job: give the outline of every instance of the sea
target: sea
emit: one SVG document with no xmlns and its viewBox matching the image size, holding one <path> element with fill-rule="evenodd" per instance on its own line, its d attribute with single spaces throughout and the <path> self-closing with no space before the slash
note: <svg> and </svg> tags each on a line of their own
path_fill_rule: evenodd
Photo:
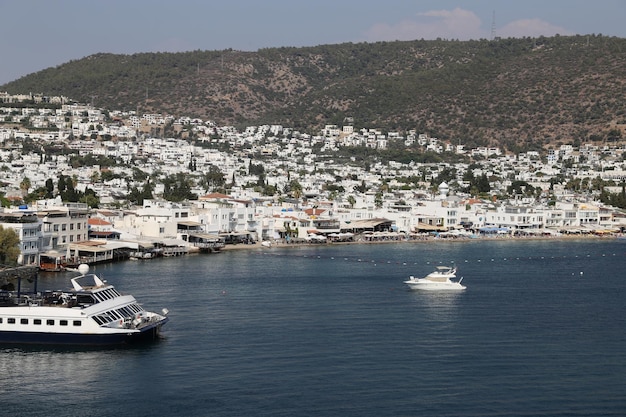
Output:
<svg viewBox="0 0 626 417">
<path fill-rule="evenodd" d="M 150 311 L 168 308 L 170 320 L 157 343 L 114 349 L 31 347 L 0 347 L 0 416 L 134 416 L 626 416 L 626 239 L 540 240 L 475 239 L 471 241 L 302 246 L 225 251 L 221 253 L 95 265 L 92 269 L 122 292 L 132 294 Z M 456 265 L 466 291 L 449 293 L 412 291 L 403 283 L 410 275 L 425 276 L 438 265 Z M 40 274 L 38 289 L 66 289 L 72 273 Z"/>
</svg>

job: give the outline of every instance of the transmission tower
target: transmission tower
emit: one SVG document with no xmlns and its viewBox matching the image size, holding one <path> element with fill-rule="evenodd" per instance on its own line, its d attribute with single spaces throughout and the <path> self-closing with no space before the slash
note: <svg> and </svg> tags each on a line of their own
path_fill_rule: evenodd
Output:
<svg viewBox="0 0 626 417">
<path fill-rule="evenodd" d="M 495 40 L 496 38 L 496 26 L 495 15 L 495 11 L 494 9 L 492 16 L 491 35 L 491 40 Z"/>
</svg>

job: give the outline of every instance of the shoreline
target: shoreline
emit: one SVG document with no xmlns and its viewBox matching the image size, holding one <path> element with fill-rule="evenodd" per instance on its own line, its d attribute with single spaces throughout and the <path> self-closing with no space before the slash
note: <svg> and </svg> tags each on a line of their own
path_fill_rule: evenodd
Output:
<svg viewBox="0 0 626 417">
<path fill-rule="evenodd" d="M 618 236 L 613 235 L 609 236 L 585 235 L 561 235 L 556 236 L 498 237 L 458 238 L 445 238 L 427 237 L 423 239 L 398 239 L 376 240 L 360 240 L 341 242 L 326 242 L 320 243 L 302 242 L 292 243 L 273 241 L 269 247 L 264 245 L 260 242 L 256 242 L 252 244 L 230 244 L 223 247 L 219 252 L 245 250 L 284 248 L 291 248 L 342 245 L 365 245 L 388 244 L 407 244 L 444 243 L 461 243 L 485 241 L 558 241 L 581 240 L 597 240 L 618 239 Z"/>
</svg>

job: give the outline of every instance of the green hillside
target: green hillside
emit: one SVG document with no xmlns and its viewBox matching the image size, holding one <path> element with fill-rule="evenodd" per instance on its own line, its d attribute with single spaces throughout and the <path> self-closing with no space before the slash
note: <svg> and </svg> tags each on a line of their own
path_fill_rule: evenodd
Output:
<svg viewBox="0 0 626 417">
<path fill-rule="evenodd" d="M 590 35 L 584 36 L 467 41 L 446 40 L 344 44 L 299 48 L 269 48 L 255 52 L 225 51 L 197 51 L 182 53 L 145 53 L 130 55 L 97 54 L 38 72 L 1 86 L 0 90 L 14 94 L 30 92 L 66 96 L 81 102 L 92 102 L 99 107 L 188 116 L 213 120 L 220 124 L 245 125 L 263 123 L 281 124 L 314 133 L 325 124 L 342 124 L 345 117 L 352 117 L 356 128 L 415 129 L 441 139 L 451 139 L 472 145 L 502 144 L 510 149 L 545 147 L 562 143 L 602 142 L 619 140 L 626 123 L 626 39 Z"/>
</svg>

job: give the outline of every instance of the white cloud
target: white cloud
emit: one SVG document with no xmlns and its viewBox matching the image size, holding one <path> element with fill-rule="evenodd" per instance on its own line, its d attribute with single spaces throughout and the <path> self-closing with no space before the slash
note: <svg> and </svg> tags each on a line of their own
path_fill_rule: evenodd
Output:
<svg viewBox="0 0 626 417">
<path fill-rule="evenodd" d="M 473 12 L 459 8 L 451 10 L 433 10 L 419 13 L 413 18 L 406 19 L 394 24 L 378 23 L 369 28 L 365 33 L 366 41 L 389 41 L 400 40 L 433 39 L 437 38 L 466 40 L 473 39 L 489 39 L 492 31 L 482 27 L 484 22 Z M 535 19 L 522 19 L 511 22 L 500 28 L 496 28 L 496 35 L 503 38 L 510 37 L 523 37 L 552 36 L 556 34 L 569 35 L 573 33 L 567 29 L 553 25 L 536 17 Z"/>
<path fill-rule="evenodd" d="M 463 40 L 485 38 L 487 37 L 487 33 L 481 29 L 481 21 L 479 17 L 472 12 L 459 8 L 452 10 L 434 10 L 421 13 L 418 13 L 416 19 L 407 19 L 392 25 L 385 23 L 376 24 L 366 31 L 365 35 L 369 41 L 383 41 L 425 39 L 434 39 L 438 38 Z"/>
<path fill-rule="evenodd" d="M 534 18 L 536 19 L 522 19 L 511 22 L 499 29 L 497 29 L 497 36 L 504 37 L 514 37 L 518 38 L 523 37 L 553 36 L 557 34 L 564 35 L 573 35 L 574 33 L 564 28 L 553 25 L 540 19 Z"/>
</svg>

